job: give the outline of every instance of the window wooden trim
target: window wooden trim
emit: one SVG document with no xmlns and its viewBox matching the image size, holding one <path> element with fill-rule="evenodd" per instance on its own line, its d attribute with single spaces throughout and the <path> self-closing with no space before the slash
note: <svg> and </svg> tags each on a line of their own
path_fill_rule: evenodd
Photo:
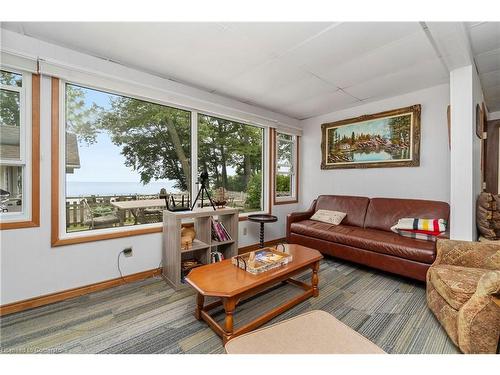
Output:
<svg viewBox="0 0 500 375">
<path fill-rule="evenodd" d="M 0 230 L 4 230 L 25 228 L 40 227 L 40 75 L 36 74 L 32 74 L 31 105 L 31 209 L 30 220 L 6 222 L 0 222 Z"/>
<path fill-rule="evenodd" d="M 60 198 L 59 194 L 60 174 L 59 168 L 60 162 L 60 147 L 59 143 L 60 135 L 60 79 L 53 77 L 51 81 L 51 150 L 52 154 L 51 163 L 51 243 L 53 247 L 111 239 L 162 232 L 162 226 L 155 227 L 141 228 L 134 230 L 127 230 L 109 233 L 95 234 L 95 233 L 80 237 L 60 238 L 59 227 L 59 218 Z"/>
<path fill-rule="evenodd" d="M 277 133 L 276 129 L 272 129 L 271 137 L 272 149 L 271 153 L 272 165 L 271 171 L 272 187 L 272 197 L 273 205 L 280 205 L 293 204 L 298 203 L 299 189 L 299 176 L 300 170 L 299 166 L 300 137 L 296 135 L 296 158 L 295 162 L 296 166 L 295 181 L 295 197 L 288 198 L 276 200 L 276 175 L 277 149 L 276 145 L 277 137 Z"/>
</svg>

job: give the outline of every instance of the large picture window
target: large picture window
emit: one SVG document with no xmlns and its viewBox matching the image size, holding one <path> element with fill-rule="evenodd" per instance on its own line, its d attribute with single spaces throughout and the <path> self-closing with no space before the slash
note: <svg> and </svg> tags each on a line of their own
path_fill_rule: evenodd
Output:
<svg viewBox="0 0 500 375">
<path fill-rule="evenodd" d="M 52 117 L 52 175 L 53 195 L 60 197 L 52 200 L 52 211 L 61 213 L 52 217 L 52 245 L 57 246 L 161 231 L 165 195 L 172 195 L 177 204 L 189 195 L 192 201 L 198 192 L 198 181 L 201 171 L 209 174 L 209 191 L 214 199 L 224 189 L 227 206 L 240 209 L 242 220 L 250 212 L 267 212 L 270 201 L 270 154 L 267 150 L 270 145 L 265 127 L 200 113 L 194 109 L 182 109 L 155 102 L 52 78 L 52 112 L 60 115 Z"/>
<path fill-rule="evenodd" d="M 72 232 L 157 223 L 162 221 L 162 207 L 141 207 L 140 200 L 159 198 L 162 189 L 171 194 L 188 194 L 191 184 L 191 112 L 132 98 L 66 83 L 65 88 L 65 176 L 66 232 Z"/>
<path fill-rule="evenodd" d="M 263 165 L 264 147 L 264 129 L 259 127 L 203 114 L 198 114 L 198 166 L 199 172 L 207 171 L 210 178 L 210 190 L 214 192 L 222 187 L 226 192 L 229 207 L 239 207 L 243 213 L 264 211 L 264 203 Z"/>
<path fill-rule="evenodd" d="M 39 177 L 38 173 L 39 121 L 39 77 L 28 73 L 0 70 L 0 229 L 12 229 L 39 225 L 38 198 Z M 32 102 L 34 107 L 32 111 Z"/>
</svg>

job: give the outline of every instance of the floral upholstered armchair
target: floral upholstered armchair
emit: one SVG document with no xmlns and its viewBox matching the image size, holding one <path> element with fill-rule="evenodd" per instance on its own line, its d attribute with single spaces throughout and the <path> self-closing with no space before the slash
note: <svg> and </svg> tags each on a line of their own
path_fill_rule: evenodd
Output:
<svg viewBox="0 0 500 375">
<path fill-rule="evenodd" d="M 442 325 L 451 339 L 463 353 L 496 353 L 500 334 L 500 244 L 443 240 L 438 240 L 437 245 L 437 257 L 427 274 L 427 301 L 430 308 Z"/>
</svg>

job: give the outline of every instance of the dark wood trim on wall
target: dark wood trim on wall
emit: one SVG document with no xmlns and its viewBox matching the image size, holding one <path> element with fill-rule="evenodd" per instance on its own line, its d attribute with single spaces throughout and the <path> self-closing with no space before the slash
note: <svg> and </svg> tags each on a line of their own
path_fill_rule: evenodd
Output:
<svg viewBox="0 0 500 375">
<path fill-rule="evenodd" d="M 59 79 L 53 77 L 51 80 L 51 242 L 53 246 L 58 243 L 59 237 Z"/>
<path fill-rule="evenodd" d="M 498 183 L 499 161 L 499 142 L 500 124 L 500 120 L 493 120 L 487 122 L 486 156 L 485 165 L 485 170 L 486 192 L 494 194 L 498 194 L 499 189 Z"/>
<path fill-rule="evenodd" d="M 20 301 L 7 304 L 0 306 L 0 316 L 6 315 L 42 306 L 76 297 L 122 285 L 126 283 L 143 280 L 152 277 L 161 275 L 162 268 L 158 268 L 120 277 L 84 286 L 53 293 Z M 238 253 L 240 254 L 258 249 L 260 244 L 251 245 L 239 248 Z M 273 246 L 285 242 L 286 238 L 277 239 L 265 242 L 265 246 Z"/>
<path fill-rule="evenodd" d="M 31 219 L 27 221 L 9 222 L 0 223 L 0 230 L 17 229 L 22 228 L 39 227 L 40 223 L 40 75 L 36 74 L 32 74 L 32 79 L 31 122 L 31 154 Z"/>
</svg>

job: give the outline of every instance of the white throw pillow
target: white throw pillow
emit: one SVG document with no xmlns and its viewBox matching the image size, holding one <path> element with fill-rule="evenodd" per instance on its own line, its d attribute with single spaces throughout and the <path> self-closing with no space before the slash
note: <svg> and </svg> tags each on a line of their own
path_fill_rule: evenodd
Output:
<svg viewBox="0 0 500 375">
<path fill-rule="evenodd" d="M 321 209 L 315 212 L 315 214 L 309 219 L 335 225 L 339 225 L 346 216 L 346 213 L 341 212 L 337 211 L 325 210 Z"/>
</svg>

